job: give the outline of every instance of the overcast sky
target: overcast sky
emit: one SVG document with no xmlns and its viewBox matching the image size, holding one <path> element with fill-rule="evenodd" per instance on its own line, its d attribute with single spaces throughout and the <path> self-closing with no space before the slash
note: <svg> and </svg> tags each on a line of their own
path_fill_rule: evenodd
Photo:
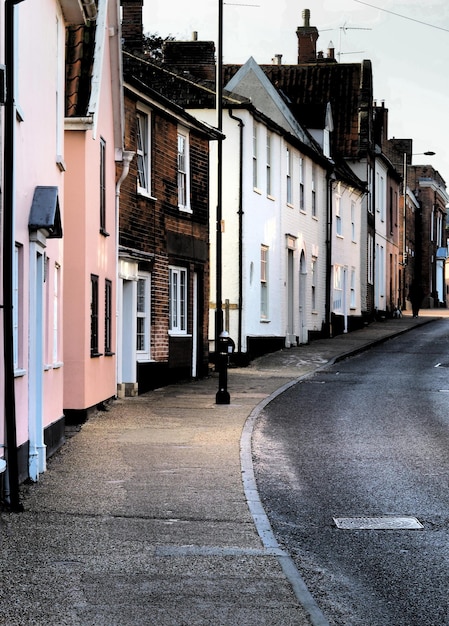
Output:
<svg viewBox="0 0 449 626">
<path fill-rule="evenodd" d="M 412 137 L 414 154 L 432 150 L 437 154 L 432 157 L 414 155 L 414 164 L 430 163 L 439 171 L 449 187 L 449 2 L 444 0 L 369 0 L 362 2 L 355 0 L 302 0 L 298 3 L 288 0 L 224 0 L 223 15 L 223 54 L 225 63 L 244 63 L 252 55 L 259 64 L 271 63 L 274 54 L 283 54 L 282 61 L 287 64 L 297 62 L 297 45 L 296 28 L 303 25 L 302 10 L 308 8 L 311 12 L 311 25 L 317 27 L 320 34 L 316 49 L 326 51 L 331 40 L 334 44 L 336 56 L 343 62 L 359 62 L 364 59 L 370 59 L 373 65 L 374 97 L 379 105 L 383 99 L 389 111 L 389 137 Z M 164 36 L 171 35 L 180 40 L 191 40 L 193 31 L 197 31 L 199 39 L 217 41 L 219 0 L 144 0 L 144 32 Z"/>
</svg>

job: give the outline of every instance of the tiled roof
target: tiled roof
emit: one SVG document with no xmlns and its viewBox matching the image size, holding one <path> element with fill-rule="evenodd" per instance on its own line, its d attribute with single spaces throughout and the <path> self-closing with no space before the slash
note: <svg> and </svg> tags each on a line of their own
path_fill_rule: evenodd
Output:
<svg viewBox="0 0 449 626">
<path fill-rule="evenodd" d="M 91 91 L 92 68 L 93 64 L 95 43 L 95 23 L 89 25 L 71 26 L 67 27 L 66 60 L 66 104 L 65 108 L 67 117 L 81 117 L 86 115 Z"/>
<path fill-rule="evenodd" d="M 358 158 L 365 155 L 371 141 L 372 97 L 372 70 L 370 61 L 364 61 L 360 64 L 315 63 L 301 65 L 260 65 L 261 68 L 280 93 L 300 123 L 310 128 L 323 127 L 318 123 L 324 121 L 325 107 L 330 101 L 334 120 L 333 151 L 347 158 Z M 225 73 L 225 84 L 241 66 L 226 65 L 224 69 Z"/>
<path fill-rule="evenodd" d="M 125 81 L 136 80 L 169 100 L 186 109 L 214 108 L 216 98 L 214 81 L 206 80 L 201 80 L 185 71 L 179 73 L 158 63 L 125 51 L 123 51 L 123 64 Z M 247 100 L 226 92 L 223 95 L 224 102 L 236 106 L 241 104 Z"/>
</svg>

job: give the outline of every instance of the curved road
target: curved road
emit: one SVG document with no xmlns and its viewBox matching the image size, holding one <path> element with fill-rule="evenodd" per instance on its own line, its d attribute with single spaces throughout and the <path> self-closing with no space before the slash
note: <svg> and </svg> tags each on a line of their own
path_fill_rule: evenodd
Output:
<svg viewBox="0 0 449 626">
<path fill-rule="evenodd" d="M 449 319 L 442 319 L 389 341 L 358 356 L 322 370 L 291 388 L 271 402 L 261 413 L 253 434 L 254 468 L 260 496 L 278 541 L 293 558 L 309 589 L 332 626 L 442 626 L 449 623 Z M 386 529 L 375 529 L 378 524 L 387 525 Z M 418 529 L 409 529 L 410 520 Z M 350 528 L 337 527 L 346 523 Z"/>
</svg>

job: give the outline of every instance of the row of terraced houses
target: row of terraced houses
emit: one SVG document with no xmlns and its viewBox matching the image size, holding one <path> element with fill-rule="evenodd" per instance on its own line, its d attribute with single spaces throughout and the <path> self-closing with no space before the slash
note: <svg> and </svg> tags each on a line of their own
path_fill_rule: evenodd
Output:
<svg viewBox="0 0 449 626">
<path fill-rule="evenodd" d="M 3 0 L 0 21 L 2 280 L 2 372 L 3 418 L 0 424 L 2 501 L 18 507 L 18 485 L 25 479 L 37 480 L 48 459 L 63 443 L 66 423 L 84 421 L 92 410 L 106 408 L 111 399 L 139 394 L 176 380 L 206 376 L 215 354 L 216 309 L 235 344 L 234 361 L 243 364 L 262 353 L 349 331 L 408 307 L 412 282 L 422 290 L 422 306 L 447 306 L 446 183 L 432 165 L 412 165 L 412 139 L 388 139 L 388 108 L 373 101 L 372 63 L 337 63 L 332 47 L 323 53 L 317 48 L 318 32 L 305 9 L 297 32 L 298 64 L 284 66 L 280 54 L 264 66 L 249 58 L 241 65 L 224 65 L 217 90 L 216 48 L 211 41 L 165 41 L 158 56 L 146 46 L 142 23 L 142 0 L 79 0 Z M 217 125 L 217 91 L 221 97 L 222 123 Z M 219 241 L 221 264 L 216 263 L 216 245 Z"/>
</svg>

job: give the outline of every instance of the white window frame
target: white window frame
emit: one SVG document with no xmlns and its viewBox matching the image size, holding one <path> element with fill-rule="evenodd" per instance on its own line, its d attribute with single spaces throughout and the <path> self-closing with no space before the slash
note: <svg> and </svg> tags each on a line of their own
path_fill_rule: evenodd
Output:
<svg viewBox="0 0 449 626">
<path fill-rule="evenodd" d="M 372 234 L 368 234 L 368 253 L 367 264 L 368 268 L 367 275 L 368 284 L 373 285 L 374 283 L 374 239 Z"/>
<path fill-rule="evenodd" d="M 178 127 L 177 140 L 177 174 L 178 196 L 178 207 L 180 211 L 192 213 L 190 199 L 190 163 L 189 130 L 183 127 Z"/>
<path fill-rule="evenodd" d="M 142 195 L 151 196 L 152 185 L 151 172 L 151 110 L 138 103 L 136 111 L 136 153 L 138 173 L 137 174 L 137 187 L 138 193 Z"/>
<path fill-rule="evenodd" d="M 59 338 L 60 330 L 59 332 L 60 322 L 60 298 L 61 268 L 59 264 L 55 262 L 53 272 L 53 326 L 52 359 L 53 365 L 60 365 L 60 343 Z"/>
<path fill-rule="evenodd" d="M 312 311 L 316 310 L 316 283 L 317 271 L 316 273 L 317 267 L 317 257 L 313 256 L 311 262 L 311 305 Z"/>
<path fill-rule="evenodd" d="M 316 170 L 315 166 L 312 166 L 311 192 L 311 198 L 312 206 L 311 211 L 312 217 L 317 217 L 317 201 L 316 178 Z"/>
<path fill-rule="evenodd" d="M 261 245 L 260 252 L 260 318 L 265 321 L 269 319 L 269 247 L 265 245 Z"/>
<path fill-rule="evenodd" d="M 186 268 L 182 267 L 170 266 L 169 269 L 169 333 L 173 335 L 187 335 L 188 316 L 188 273 Z"/>
<path fill-rule="evenodd" d="M 355 310 L 356 306 L 356 270 L 353 266 L 351 269 L 350 278 L 350 308 Z"/>
<path fill-rule="evenodd" d="M 291 150 L 288 146 L 286 149 L 286 201 L 288 205 L 293 205 L 293 155 Z"/>
<path fill-rule="evenodd" d="M 23 247 L 19 244 L 16 243 L 14 248 L 13 267 L 13 361 L 15 373 L 22 367 L 22 350 L 20 332 L 21 334 L 21 319 L 22 315 L 20 299 L 20 294 L 22 283 Z"/>
<path fill-rule="evenodd" d="M 142 272 L 137 275 L 136 296 L 136 335 L 135 340 L 137 361 L 141 362 L 150 359 L 150 325 L 151 321 L 150 317 L 151 305 L 151 274 Z M 143 301 L 143 306 L 140 305 Z"/>
<path fill-rule="evenodd" d="M 299 207 L 300 211 L 305 212 L 305 196 L 304 173 L 304 161 L 303 157 L 300 157 L 299 162 Z"/>
<path fill-rule="evenodd" d="M 356 243 L 356 230 L 355 219 L 356 213 L 355 215 L 356 206 L 354 201 L 352 201 L 351 204 L 351 240 Z"/>
<path fill-rule="evenodd" d="M 252 158 L 253 166 L 253 188 L 258 190 L 258 124 L 253 119 L 253 127 L 252 148 L 253 154 Z"/>
<path fill-rule="evenodd" d="M 333 295 L 333 311 L 339 313 L 343 312 L 343 282 L 344 268 L 339 265 L 334 265 Z"/>
<path fill-rule="evenodd" d="M 342 218 L 341 199 L 340 195 L 336 195 L 335 202 L 336 227 L 336 234 L 339 238 L 343 236 L 343 222 Z"/>
<path fill-rule="evenodd" d="M 272 134 L 267 131 L 266 148 L 266 192 L 268 197 L 272 197 Z"/>
</svg>

